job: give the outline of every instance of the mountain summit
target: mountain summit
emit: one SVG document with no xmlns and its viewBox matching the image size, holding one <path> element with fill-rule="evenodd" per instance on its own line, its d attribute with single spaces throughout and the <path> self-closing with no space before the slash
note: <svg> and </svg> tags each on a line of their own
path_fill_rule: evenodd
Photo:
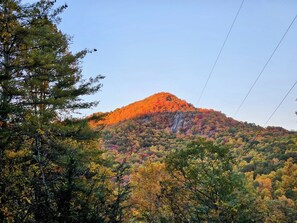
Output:
<svg viewBox="0 0 297 223">
<path fill-rule="evenodd" d="M 183 112 L 190 111 L 196 111 L 197 109 L 192 105 L 188 103 L 184 100 L 178 99 L 175 95 L 165 92 L 160 92 L 162 93 L 157 93 L 144 99 L 115 110 L 107 115 L 104 121 L 100 122 L 103 124 L 109 124 L 107 125 L 113 124 L 130 119 L 142 116 L 156 113 L 169 112 L 175 112 L 179 111 Z"/>
</svg>

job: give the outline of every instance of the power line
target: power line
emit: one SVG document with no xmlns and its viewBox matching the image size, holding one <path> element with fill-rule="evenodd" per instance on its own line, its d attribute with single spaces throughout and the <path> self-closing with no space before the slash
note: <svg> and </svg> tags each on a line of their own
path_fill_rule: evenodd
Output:
<svg viewBox="0 0 297 223">
<path fill-rule="evenodd" d="M 264 65 L 261 71 L 252 85 L 244 98 L 241 102 L 239 106 L 235 112 L 233 116 L 234 117 L 236 116 L 244 103 L 250 94 L 252 90 L 258 81 L 260 77 L 266 68 L 272 58 L 282 42 L 288 32 L 295 21 L 297 17 L 297 15 L 296 14 L 292 21 L 288 27 L 280 40 L 277 45 L 274 49 L 272 53 Z"/>
<path fill-rule="evenodd" d="M 223 43 L 218 54 L 214 63 L 210 72 L 203 88 L 198 100 L 198 104 L 200 104 L 201 99 L 207 86 L 210 79 L 216 66 L 222 52 L 228 39 L 234 25 L 240 12 L 242 7 L 245 0 L 242 0 L 241 4 L 235 16 L 231 25 Z"/>
<path fill-rule="evenodd" d="M 276 112 L 285 100 L 287 97 L 291 92 L 293 90 L 297 83 L 297 81 L 295 81 L 295 83 L 293 85 L 286 94 L 278 105 L 267 120 L 263 126 L 264 128 L 271 119 Z M 258 130 L 258 131 L 253 138 L 248 140 L 247 142 L 251 143 L 252 142 L 257 139 L 258 136 L 260 136 L 263 130 L 264 129 L 262 129 Z M 249 150 L 250 149 L 245 149 L 247 150 L 244 150 L 243 154 L 247 154 Z M 251 148 L 252 144 L 249 144 L 251 145 L 247 148 Z"/>
<path fill-rule="evenodd" d="M 265 123 L 264 126 L 268 125 L 267 124 L 271 119 L 276 112 L 287 97 L 293 89 L 297 83 L 297 80 L 290 89 L 283 98 L 279 104 L 276 108 L 272 113 Z"/>
</svg>

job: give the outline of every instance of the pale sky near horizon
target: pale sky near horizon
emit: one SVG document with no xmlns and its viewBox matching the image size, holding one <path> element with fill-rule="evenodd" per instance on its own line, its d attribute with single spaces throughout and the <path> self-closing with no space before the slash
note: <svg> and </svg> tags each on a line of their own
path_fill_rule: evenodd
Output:
<svg viewBox="0 0 297 223">
<path fill-rule="evenodd" d="M 86 115 L 100 111 L 110 111 L 146 97 L 158 92 L 169 92 L 197 107 L 210 108 L 219 111 L 231 117 L 258 75 L 287 28 L 297 13 L 297 1 L 291 0 L 246 0 L 244 4 L 199 105 L 198 103 L 199 96 L 218 53 L 240 4 L 242 0 L 161 0 L 87 0 L 83 1 L 73 0 L 57 0 L 57 5 L 68 3 L 68 9 L 61 15 L 62 21 L 59 26 L 62 31 L 74 37 L 71 50 L 76 51 L 86 48 L 92 49 L 96 48 L 98 52 L 88 55 L 83 62 L 83 73 L 86 78 L 100 73 L 105 76 L 102 91 L 94 96 L 88 96 L 89 100 L 100 100 L 100 104 L 94 109 L 82 112 Z M 295 22 L 263 73 L 255 87 L 236 117 L 237 120 L 263 125 L 284 96 L 297 79 L 297 20 Z M 267 125 L 279 126 L 289 129 L 297 130 L 297 117 L 295 113 L 297 109 L 297 85 Z"/>
</svg>

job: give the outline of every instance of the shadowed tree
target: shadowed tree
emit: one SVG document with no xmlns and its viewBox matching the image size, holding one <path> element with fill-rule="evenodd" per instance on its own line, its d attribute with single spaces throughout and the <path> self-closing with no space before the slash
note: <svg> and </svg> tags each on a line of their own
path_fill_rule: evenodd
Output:
<svg viewBox="0 0 297 223">
<path fill-rule="evenodd" d="M 103 194 L 106 184 L 92 188 L 93 177 L 99 174 L 108 178 L 108 174 L 91 171 L 89 166 L 90 162 L 103 164 L 95 139 L 99 135 L 90 129 L 86 120 L 75 119 L 70 115 L 74 110 L 89 108 L 97 104 L 97 102 L 83 102 L 82 96 L 97 93 L 101 86 L 100 81 L 103 77 L 99 75 L 88 80 L 84 80 L 81 73 L 80 62 L 88 52 L 88 49 L 73 54 L 69 49 L 69 37 L 58 29 L 57 24 L 60 20 L 58 16 L 67 6 L 54 8 L 55 1 L 46 1 L 42 0 L 32 4 L 24 4 L 16 0 L 2 0 L 0 6 L 0 142 L 0 222 L 87 222 L 88 217 L 80 208 L 87 205 L 96 205 L 87 202 L 90 191 L 98 193 L 97 200 Z M 96 213 L 97 219 L 101 219 L 100 214 Z M 105 212 L 101 208 L 100 213 Z"/>
</svg>

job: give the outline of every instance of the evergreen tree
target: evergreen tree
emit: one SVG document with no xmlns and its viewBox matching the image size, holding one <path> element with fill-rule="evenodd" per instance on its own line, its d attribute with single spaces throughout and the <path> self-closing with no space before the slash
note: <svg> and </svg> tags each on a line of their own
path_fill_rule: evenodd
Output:
<svg viewBox="0 0 297 223">
<path fill-rule="evenodd" d="M 97 102 L 84 102 L 81 97 L 98 92 L 101 86 L 99 82 L 103 77 L 99 75 L 86 81 L 82 79 L 80 62 L 89 51 L 85 50 L 75 53 L 69 52 L 69 37 L 58 29 L 57 24 L 60 20 L 58 15 L 68 6 L 64 5 L 58 8 L 54 8 L 55 1 L 42 0 L 32 4 L 23 4 L 17 0 L 2 0 L 0 4 L 0 164 L 0 222 L 89 222 L 94 222 L 94 216 L 97 216 L 96 220 L 103 220 L 100 213 L 105 211 L 101 208 L 91 217 L 81 209 L 89 210 L 88 206 L 96 204 L 88 201 L 93 192 L 98 195 L 95 200 L 101 199 L 104 193 L 106 185 L 99 183 L 92 185 L 95 177 L 108 178 L 106 171 L 91 170 L 90 163 L 97 164 L 103 168 L 102 159 L 94 138 L 98 136 L 88 127 L 87 121 L 83 120 L 73 119 L 70 114 L 77 109 L 89 108 L 97 104 Z"/>
</svg>

